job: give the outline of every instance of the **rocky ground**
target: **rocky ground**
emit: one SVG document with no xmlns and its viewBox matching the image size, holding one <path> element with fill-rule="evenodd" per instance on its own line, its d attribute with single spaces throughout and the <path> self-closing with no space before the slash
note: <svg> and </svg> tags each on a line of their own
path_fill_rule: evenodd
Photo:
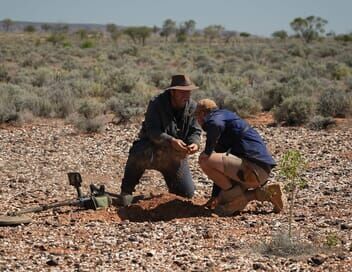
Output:
<svg viewBox="0 0 352 272">
<path fill-rule="evenodd" d="M 274 241 L 284 246 L 284 238 L 278 241 L 280 233 L 285 232 L 288 224 L 288 213 L 274 214 L 270 204 L 252 203 L 240 214 L 230 217 L 218 217 L 201 206 L 209 196 L 212 184 L 201 172 L 196 164 L 197 154 L 189 157 L 197 189 L 195 198 L 191 201 L 168 194 L 160 173 L 147 171 L 137 189 L 136 195 L 144 194 L 150 197 L 128 208 L 109 207 L 105 210 L 95 211 L 66 207 L 31 215 L 33 220 L 30 224 L 0 228 L 0 271 L 223 271 L 350 271 L 352 264 L 352 207 L 352 124 L 350 120 L 342 120 L 336 127 L 321 131 L 314 131 L 303 128 L 273 127 L 267 125 L 267 118 L 248 120 L 257 128 L 266 140 L 275 158 L 279 160 L 285 149 L 296 148 L 302 152 L 309 163 L 305 176 L 309 184 L 297 194 L 293 225 L 295 242 L 299 251 L 285 256 L 278 256 L 272 246 Z M 66 173 L 70 171 L 80 171 L 83 177 L 85 192 L 90 183 L 104 184 L 109 191 L 118 192 L 129 148 L 138 131 L 139 124 L 108 124 L 103 134 L 79 134 L 73 127 L 60 120 L 38 120 L 22 126 L 0 126 L 0 214 L 26 207 L 72 198 L 76 192 L 68 184 Z M 276 169 L 270 180 L 280 181 Z"/>
</svg>

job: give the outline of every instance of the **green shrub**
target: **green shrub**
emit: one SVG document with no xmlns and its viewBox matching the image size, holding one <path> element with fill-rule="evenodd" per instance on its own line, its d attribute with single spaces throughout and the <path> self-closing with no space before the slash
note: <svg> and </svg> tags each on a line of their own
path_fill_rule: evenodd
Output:
<svg viewBox="0 0 352 272">
<path fill-rule="evenodd" d="M 309 119 L 312 113 L 313 105 L 312 101 L 302 96 L 293 96 L 285 99 L 278 107 L 274 108 L 274 119 L 278 122 L 285 122 L 286 125 L 300 125 L 306 123 Z"/>
<path fill-rule="evenodd" d="M 225 108 L 235 112 L 240 116 L 243 117 L 247 117 L 257 113 L 261 110 L 259 102 L 252 98 L 247 96 L 242 96 L 232 95 L 225 98 L 224 105 Z"/>
<path fill-rule="evenodd" d="M 24 56 L 23 57 L 22 66 L 25 67 L 31 67 L 36 69 L 41 66 L 44 65 L 44 60 L 42 56 L 35 52 L 30 52 L 32 53 L 27 54 Z"/>
<path fill-rule="evenodd" d="M 288 89 L 280 85 L 270 89 L 265 90 L 260 96 L 260 101 L 262 108 L 264 111 L 268 111 L 275 107 L 279 106 L 283 101 L 283 100 L 289 96 L 289 92 Z"/>
<path fill-rule="evenodd" d="M 325 243 L 324 243 L 327 247 L 331 248 L 335 247 L 340 243 L 340 239 L 336 232 L 329 232 L 326 237 Z"/>
<path fill-rule="evenodd" d="M 87 119 L 92 119 L 102 114 L 104 106 L 103 104 L 99 102 L 94 99 L 83 99 L 85 100 L 81 101 L 78 107 L 77 112 Z"/>
<path fill-rule="evenodd" d="M 130 74 L 129 71 L 127 71 L 120 69 L 122 70 L 115 70 L 108 74 L 106 79 L 104 83 L 106 92 L 105 93 L 105 97 L 109 97 L 118 93 L 131 93 L 132 91 L 135 87 L 138 80 L 132 71 Z"/>
<path fill-rule="evenodd" d="M 334 119 L 331 117 L 325 117 L 320 115 L 316 115 L 312 118 L 311 118 L 308 124 L 308 127 L 313 130 L 320 130 L 325 129 L 332 125 L 336 123 Z"/>
<path fill-rule="evenodd" d="M 94 46 L 94 42 L 91 40 L 86 40 L 82 42 L 80 46 L 80 48 L 84 49 L 89 48 L 93 48 Z"/>
<path fill-rule="evenodd" d="M 121 94 L 112 97 L 106 102 L 107 108 L 115 114 L 115 116 L 123 120 L 129 120 L 134 117 L 142 115 L 146 110 L 149 98 L 148 96 L 141 94 L 133 93 L 131 94 Z"/>
<path fill-rule="evenodd" d="M 317 103 L 317 110 L 322 116 L 343 117 L 351 113 L 352 109 L 351 110 L 352 104 L 352 97 L 351 93 L 348 93 L 342 90 L 326 89 L 320 96 Z"/>
<path fill-rule="evenodd" d="M 23 90 L 19 87 L 15 85 L 11 84 L 0 84 L 0 123 L 15 121 L 19 118 L 19 113 L 22 107 L 21 94 L 23 94 Z"/>
<path fill-rule="evenodd" d="M 66 40 L 66 35 L 62 33 L 54 33 L 50 35 L 47 39 L 47 41 L 53 44 L 54 45 L 61 43 L 62 45 Z"/>
<path fill-rule="evenodd" d="M 46 68 L 39 68 L 39 69 L 35 71 L 35 74 L 32 81 L 32 85 L 37 87 L 41 87 L 46 84 L 51 80 L 52 76 L 52 74 L 50 70 Z"/>
<path fill-rule="evenodd" d="M 298 57 L 302 57 L 302 58 L 306 56 L 306 54 L 303 46 L 299 44 L 294 44 L 290 46 L 288 50 L 288 53 L 293 56 Z"/>
<path fill-rule="evenodd" d="M 74 112 L 76 103 L 76 98 L 72 93 L 67 87 L 57 86 L 53 86 L 49 89 L 48 89 L 46 94 L 48 100 L 52 106 L 52 112 L 53 116 L 63 118 Z"/>
<path fill-rule="evenodd" d="M 328 63 L 326 66 L 327 71 L 330 73 L 332 78 L 338 80 L 340 80 L 348 77 L 351 73 L 351 69 L 344 63 Z"/>
<path fill-rule="evenodd" d="M 1 99 L 0 102 L 0 123 L 4 123 L 8 122 L 15 121 L 19 118 L 19 114 L 16 110 L 15 106 L 13 104 L 9 104 L 6 100 Z"/>
<path fill-rule="evenodd" d="M 10 77 L 7 70 L 4 65 L 1 65 L 0 68 L 0 82 L 8 82 L 10 81 Z"/>
<path fill-rule="evenodd" d="M 318 55 L 323 58 L 328 57 L 333 57 L 337 55 L 338 54 L 338 50 L 334 47 L 328 46 L 330 47 L 325 47 L 325 46 L 320 49 L 319 48 Z"/>
<path fill-rule="evenodd" d="M 103 116 L 97 116 L 94 118 L 85 118 L 84 116 L 80 115 L 72 115 L 74 116 L 70 116 L 69 121 L 79 130 L 86 133 L 90 133 L 101 132 L 104 130 L 105 124 Z"/>
<path fill-rule="evenodd" d="M 125 55 L 129 55 L 135 57 L 137 57 L 139 54 L 139 50 L 137 46 L 128 46 L 130 47 L 122 48 L 120 52 L 120 53 L 122 56 Z"/>
<path fill-rule="evenodd" d="M 151 71 L 150 76 L 150 81 L 152 85 L 160 89 L 165 88 L 170 85 L 170 73 L 164 70 L 154 70 L 156 71 Z"/>
<path fill-rule="evenodd" d="M 233 95 L 228 91 L 221 89 L 223 88 L 217 89 L 219 88 L 215 88 L 210 91 L 208 96 L 214 100 L 218 106 L 218 107 L 222 108 L 225 107 L 225 99 L 228 97 Z"/>
<path fill-rule="evenodd" d="M 196 57 L 194 61 L 195 61 L 196 68 L 200 70 L 204 73 L 212 73 L 216 71 L 216 66 L 217 68 L 216 61 L 210 57 L 206 55 L 200 55 Z"/>
</svg>

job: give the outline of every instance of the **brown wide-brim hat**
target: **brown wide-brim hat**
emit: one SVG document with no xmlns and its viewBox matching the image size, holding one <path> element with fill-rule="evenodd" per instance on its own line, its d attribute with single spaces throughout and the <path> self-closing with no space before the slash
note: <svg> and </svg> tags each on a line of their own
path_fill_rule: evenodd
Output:
<svg viewBox="0 0 352 272">
<path fill-rule="evenodd" d="M 190 91 L 199 89 L 190 79 L 188 76 L 181 74 L 180 75 L 176 75 L 172 76 L 172 78 L 170 86 L 164 90 L 185 90 Z"/>
</svg>

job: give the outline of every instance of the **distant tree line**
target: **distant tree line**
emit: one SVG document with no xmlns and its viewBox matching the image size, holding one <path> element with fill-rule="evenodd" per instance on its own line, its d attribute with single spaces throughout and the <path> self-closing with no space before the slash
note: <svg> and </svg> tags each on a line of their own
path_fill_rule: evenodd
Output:
<svg viewBox="0 0 352 272">
<path fill-rule="evenodd" d="M 218 40 L 223 37 L 227 44 L 232 38 L 237 36 L 242 37 L 248 37 L 253 36 L 247 32 L 228 31 L 221 25 L 210 25 L 199 31 L 196 31 L 196 22 L 191 19 L 178 24 L 173 20 L 168 18 L 163 23 L 161 27 L 156 26 L 152 27 L 142 26 L 124 27 L 126 28 L 118 27 L 116 24 L 110 23 L 105 26 L 105 30 L 110 36 L 112 40 L 116 42 L 123 34 L 129 37 L 133 43 L 138 44 L 145 45 L 147 39 L 153 34 L 164 38 L 165 42 L 169 41 L 171 37 L 175 37 L 177 42 L 186 42 L 190 37 L 202 35 L 210 43 Z M 307 18 L 297 17 L 290 22 L 290 26 L 294 33 L 293 37 L 302 39 L 304 42 L 309 43 L 322 37 L 325 32 L 325 27 L 328 21 L 320 17 L 312 16 L 305 17 Z M 68 32 L 70 28 L 68 24 L 51 24 L 45 23 L 40 26 L 40 31 L 55 33 L 56 37 L 60 33 Z M 352 33 L 348 34 L 336 35 L 332 32 L 328 32 L 326 36 L 332 36 L 337 40 L 347 42 L 352 41 Z M 0 21 L 3 30 L 9 32 L 15 23 L 9 17 Z M 288 33 L 284 30 L 279 30 L 272 33 L 272 37 L 282 40 L 289 38 Z M 35 26 L 30 24 L 23 27 L 23 31 L 30 33 L 35 32 L 38 30 Z M 80 28 L 77 32 L 81 39 L 87 38 L 88 31 Z"/>
</svg>

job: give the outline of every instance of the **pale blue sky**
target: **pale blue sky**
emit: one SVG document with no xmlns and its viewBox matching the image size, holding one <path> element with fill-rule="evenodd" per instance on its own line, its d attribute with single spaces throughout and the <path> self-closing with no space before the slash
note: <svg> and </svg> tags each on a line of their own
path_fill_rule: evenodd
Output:
<svg viewBox="0 0 352 272">
<path fill-rule="evenodd" d="M 179 23 L 191 19 L 196 21 L 198 30 L 212 24 L 221 24 L 228 30 L 244 31 L 259 35 L 270 36 L 272 32 L 283 29 L 290 31 L 289 23 L 296 17 L 306 17 L 312 15 L 323 17 L 329 21 L 326 27 L 327 32 L 332 31 L 339 33 L 347 33 L 352 32 L 352 0 L 222 0 L 101 0 L 0 0 L 0 20 L 7 18 L 17 21 L 52 22 L 69 23 L 95 23 L 102 24 L 113 23 L 126 26 L 136 25 L 161 26 L 165 19 L 170 18 Z"/>
</svg>

